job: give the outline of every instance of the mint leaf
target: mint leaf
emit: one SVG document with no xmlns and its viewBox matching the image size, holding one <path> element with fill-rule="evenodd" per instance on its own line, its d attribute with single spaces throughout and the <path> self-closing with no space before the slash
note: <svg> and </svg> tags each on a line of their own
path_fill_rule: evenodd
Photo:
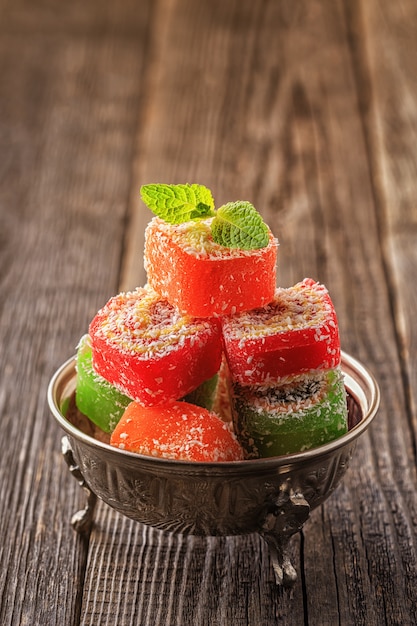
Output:
<svg viewBox="0 0 417 626">
<path fill-rule="evenodd" d="M 268 245 L 269 241 L 269 229 L 256 209 L 250 202 L 242 201 L 228 203 L 219 208 L 216 213 L 211 225 L 212 236 L 215 242 L 221 245 L 231 248 L 240 248 L 246 250 L 262 248 Z"/>
<path fill-rule="evenodd" d="M 141 187 L 141 197 L 143 201 L 154 214 L 169 223 L 174 224 L 179 224 L 188 221 L 208 217 L 214 215 L 214 201 L 210 190 L 204 186 L 196 184 L 179 184 L 175 185 L 165 184 L 149 184 Z"/>
</svg>

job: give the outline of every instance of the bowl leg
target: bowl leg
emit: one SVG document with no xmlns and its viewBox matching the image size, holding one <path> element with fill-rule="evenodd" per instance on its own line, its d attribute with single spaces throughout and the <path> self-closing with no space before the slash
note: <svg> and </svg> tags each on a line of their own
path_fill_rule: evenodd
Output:
<svg viewBox="0 0 417 626">
<path fill-rule="evenodd" d="M 83 489 L 87 496 L 86 506 L 72 515 L 71 519 L 71 523 L 74 529 L 80 533 L 87 532 L 91 527 L 93 520 L 94 510 L 96 505 L 97 499 L 96 495 L 92 492 L 85 481 L 80 469 L 78 465 L 76 464 L 70 442 L 67 436 L 64 436 L 61 441 L 61 450 L 65 461 L 71 473 Z"/>
<path fill-rule="evenodd" d="M 297 573 L 291 562 L 287 553 L 289 541 L 294 534 L 300 531 L 303 525 L 309 516 L 310 506 L 301 493 L 295 492 L 286 484 L 282 484 L 280 491 L 267 514 L 261 527 L 259 533 L 266 542 L 269 548 L 274 572 L 277 585 L 290 586 L 294 584 L 297 579 Z"/>
</svg>

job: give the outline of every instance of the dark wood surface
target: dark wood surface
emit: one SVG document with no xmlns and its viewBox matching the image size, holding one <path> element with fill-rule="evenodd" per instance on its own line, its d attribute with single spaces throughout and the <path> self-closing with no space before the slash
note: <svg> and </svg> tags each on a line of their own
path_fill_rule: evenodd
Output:
<svg viewBox="0 0 417 626">
<path fill-rule="evenodd" d="M 417 402 L 417 286 L 417 6 L 414 1 L 364 0 L 202 0 L 31 2 L 1 0 L 0 13 L 0 625 L 129 625 L 232 626 L 307 625 L 412 625 L 417 623 L 417 481 L 416 470 Z M 84 495 L 69 474 L 60 454 L 61 432 L 49 414 L 45 392 L 52 373 L 73 351 L 94 313 L 113 293 L 145 283 L 142 259 L 143 228 L 151 216 L 138 199 L 140 184 L 155 182 L 200 182 L 212 189 L 217 203 L 246 198 L 257 206 L 280 240 L 278 280 L 285 287 L 309 275 L 328 285 L 338 312 L 343 348 L 371 368 L 381 386 L 381 408 L 372 428 L 360 439 L 348 475 L 332 497 L 315 512 L 290 547 L 300 577 L 292 591 L 276 588 L 268 552 L 257 536 L 217 538 L 171 536 L 130 521 L 100 503 L 90 535 L 81 538 L 70 527 L 70 515 L 84 504 Z"/>
</svg>

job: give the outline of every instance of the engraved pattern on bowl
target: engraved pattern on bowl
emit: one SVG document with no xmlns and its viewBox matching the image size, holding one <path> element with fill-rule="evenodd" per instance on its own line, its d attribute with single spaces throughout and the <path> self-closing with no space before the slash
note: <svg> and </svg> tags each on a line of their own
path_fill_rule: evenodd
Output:
<svg viewBox="0 0 417 626">
<path fill-rule="evenodd" d="M 93 493 L 119 512 L 135 520 L 164 530 L 201 535 L 234 535 L 261 531 L 268 515 L 276 509 L 279 496 L 284 491 L 294 494 L 301 494 L 312 510 L 326 500 L 339 484 L 348 468 L 359 436 L 367 429 L 375 415 L 379 404 L 379 391 L 373 376 L 354 358 L 344 353 L 342 357 L 342 367 L 349 399 L 349 431 L 333 442 L 302 453 L 265 459 L 224 463 L 198 463 L 152 458 L 117 449 L 96 440 L 81 431 L 68 421 L 61 410 L 73 394 L 75 387 L 75 362 L 73 358 L 60 367 L 52 379 L 48 391 L 49 404 L 54 417 L 67 434 L 74 456 L 86 483 Z"/>
</svg>

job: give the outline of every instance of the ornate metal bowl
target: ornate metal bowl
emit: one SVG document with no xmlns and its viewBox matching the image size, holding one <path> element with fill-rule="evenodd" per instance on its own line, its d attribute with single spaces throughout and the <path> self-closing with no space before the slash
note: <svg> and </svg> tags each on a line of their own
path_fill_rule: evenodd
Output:
<svg viewBox="0 0 417 626">
<path fill-rule="evenodd" d="M 66 434 L 63 438 L 63 453 L 71 471 L 86 491 L 88 496 L 86 508 L 73 516 L 72 523 L 77 530 L 81 531 L 91 524 L 96 496 L 121 513 L 137 521 L 166 531 L 202 535 L 233 535 L 258 532 L 269 545 L 277 583 L 290 584 L 296 580 L 296 573 L 286 554 L 287 544 L 292 535 L 300 530 L 309 516 L 310 511 L 325 501 L 333 492 L 346 472 L 358 438 L 368 427 L 376 414 L 379 404 L 379 389 L 373 376 L 362 364 L 348 354 L 342 353 L 342 365 L 348 397 L 349 429 L 347 433 L 330 443 L 305 452 L 271 458 L 234 462 L 200 463 L 153 458 L 118 449 L 96 439 L 74 419 L 75 359 L 71 358 L 59 368 L 50 381 L 48 392 L 48 402 L 53 415 Z"/>
</svg>

